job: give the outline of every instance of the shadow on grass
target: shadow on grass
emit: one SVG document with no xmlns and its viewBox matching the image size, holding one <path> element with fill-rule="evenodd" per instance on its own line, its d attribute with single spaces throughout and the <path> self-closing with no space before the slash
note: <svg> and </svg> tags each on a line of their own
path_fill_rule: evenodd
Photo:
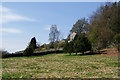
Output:
<svg viewBox="0 0 120 80">
<path fill-rule="evenodd" d="M 24 55 L 23 53 L 13 54 L 8 54 L 2 57 L 3 58 L 16 57 L 29 57 L 38 56 L 42 56 L 50 54 L 63 54 L 65 52 L 62 50 L 58 50 L 56 51 L 52 51 L 38 52 L 33 54 L 29 56 Z M 80 53 L 78 53 L 77 55 L 75 54 L 67 55 L 65 56 L 81 56 L 92 55 L 105 54 L 107 53 L 104 51 L 94 51 L 92 52 L 85 52 L 84 54 Z"/>
<path fill-rule="evenodd" d="M 30 57 L 37 56 L 41 56 L 49 54 L 58 54 L 63 53 L 63 50 L 59 50 L 55 51 L 50 51 L 40 52 L 34 53 L 29 56 L 22 54 L 24 53 L 12 54 L 8 54 L 4 56 L 1 57 L 3 58 L 16 57 Z"/>
<path fill-rule="evenodd" d="M 68 55 L 65 56 L 81 56 L 92 55 L 98 55 L 103 54 L 107 54 L 106 51 L 94 51 L 92 52 L 85 52 L 84 54 L 80 53 L 79 53 L 76 55 L 75 53 L 70 55 L 69 54 L 68 52 Z"/>
</svg>

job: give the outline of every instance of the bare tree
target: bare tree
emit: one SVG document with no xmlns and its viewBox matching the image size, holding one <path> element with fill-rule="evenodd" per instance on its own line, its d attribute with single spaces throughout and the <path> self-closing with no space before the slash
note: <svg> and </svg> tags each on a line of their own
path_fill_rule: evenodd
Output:
<svg viewBox="0 0 120 80">
<path fill-rule="evenodd" d="M 52 25 L 50 29 L 49 37 L 49 41 L 53 43 L 57 41 L 59 41 L 60 30 L 59 32 L 56 25 Z"/>
<path fill-rule="evenodd" d="M 58 30 L 56 25 L 52 25 L 50 29 L 49 38 L 49 40 L 52 46 L 56 47 L 55 48 L 56 50 L 57 44 L 58 40 L 59 42 L 60 31 Z"/>
</svg>

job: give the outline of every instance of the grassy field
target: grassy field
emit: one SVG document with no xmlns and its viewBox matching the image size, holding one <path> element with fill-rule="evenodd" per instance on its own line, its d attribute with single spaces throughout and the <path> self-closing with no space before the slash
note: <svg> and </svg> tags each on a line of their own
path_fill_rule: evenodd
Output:
<svg viewBox="0 0 120 80">
<path fill-rule="evenodd" d="M 102 77 L 109 78 L 118 78 L 118 59 L 117 57 L 113 57 L 100 55 L 88 55 L 76 56 L 74 55 L 70 56 L 67 54 L 50 54 L 42 56 L 22 57 L 18 57 L 8 58 L 2 59 L 2 64 L 3 68 L 2 78 L 104 78 Z"/>
</svg>

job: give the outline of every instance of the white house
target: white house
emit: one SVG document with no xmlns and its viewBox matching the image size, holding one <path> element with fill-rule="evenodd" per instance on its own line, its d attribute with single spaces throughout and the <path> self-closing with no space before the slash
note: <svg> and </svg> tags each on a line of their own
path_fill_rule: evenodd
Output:
<svg viewBox="0 0 120 80">
<path fill-rule="evenodd" d="M 70 41 L 74 40 L 76 33 L 74 31 L 70 36 L 70 40 L 67 42 L 72 42 Z"/>
</svg>

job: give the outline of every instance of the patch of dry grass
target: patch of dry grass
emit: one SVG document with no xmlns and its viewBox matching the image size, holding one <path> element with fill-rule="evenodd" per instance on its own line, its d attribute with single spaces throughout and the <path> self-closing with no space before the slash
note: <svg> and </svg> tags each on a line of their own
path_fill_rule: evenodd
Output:
<svg viewBox="0 0 120 80">
<path fill-rule="evenodd" d="M 118 76 L 118 59 L 117 57 L 113 57 L 98 55 L 91 55 L 77 56 L 73 56 L 75 55 L 70 56 L 67 54 L 49 54 L 47 55 L 35 57 L 18 57 L 2 59 L 3 71 L 2 69 L 3 74 L 2 78 L 100 78 L 104 77 L 109 78 L 117 78 Z"/>
</svg>

